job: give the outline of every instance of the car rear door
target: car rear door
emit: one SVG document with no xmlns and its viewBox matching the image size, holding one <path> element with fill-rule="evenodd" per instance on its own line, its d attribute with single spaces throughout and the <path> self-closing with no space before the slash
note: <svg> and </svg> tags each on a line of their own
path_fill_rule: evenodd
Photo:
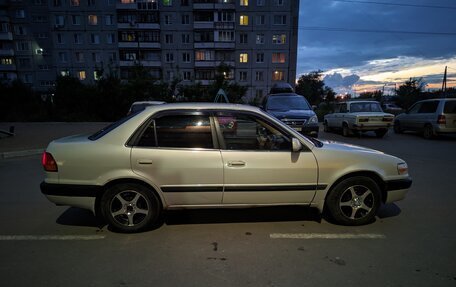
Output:
<svg viewBox="0 0 456 287">
<path fill-rule="evenodd" d="M 317 164 L 314 155 L 307 149 L 300 152 L 291 152 L 291 136 L 264 118 L 247 113 L 234 112 L 230 113 L 217 113 L 215 120 L 218 131 L 223 163 L 224 175 L 224 183 L 223 204 L 257 204 L 310 203 L 314 197 L 317 186 Z"/>
<path fill-rule="evenodd" d="M 131 166 L 134 172 L 161 189 L 163 195 L 168 205 L 208 205 L 221 204 L 222 200 L 223 178 L 223 168 L 220 150 L 215 148 L 215 133 L 209 116 L 201 113 L 182 113 L 158 116 L 149 122 L 131 150 Z"/>
</svg>

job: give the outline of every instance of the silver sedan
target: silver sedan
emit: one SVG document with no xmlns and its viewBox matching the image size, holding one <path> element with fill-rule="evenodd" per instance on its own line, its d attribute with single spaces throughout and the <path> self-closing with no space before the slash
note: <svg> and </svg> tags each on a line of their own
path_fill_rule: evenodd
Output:
<svg viewBox="0 0 456 287">
<path fill-rule="evenodd" d="M 403 199 L 412 183 L 407 165 L 402 159 L 366 148 L 340 143 L 321 141 L 303 136 L 275 118 L 254 107 L 242 105 L 189 103 L 185 104 L 168 104 L 153 106 L 119 121 L 92 135 L 77 135 L 56 140 L 50 143 L 42 158 L 45 176 L 41 189 L 48 199 L 58 205 L 66 205 L 88 209 L 103 216 L 111 227 L 122 232 L 136 232 L 144 230 L 160 221 L 163 210 L 180 208 L 249 207 L 273 205 L 306 205 L 328 213 L 336 223 L 347 225 L 361 225 L 373 221 L 381 204 Z"/>
</svg>

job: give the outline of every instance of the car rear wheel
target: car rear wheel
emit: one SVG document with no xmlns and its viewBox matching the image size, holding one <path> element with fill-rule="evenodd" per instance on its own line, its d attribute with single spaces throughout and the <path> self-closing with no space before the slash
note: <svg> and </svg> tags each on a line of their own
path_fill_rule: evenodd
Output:
<svg viewBox="0 0 456 287">
<path fill-rule="evenodd" d="M 158 221 L 161 211 L 161 207 L 159 200 L 154 192 L 142 185 L 134 183 L 128 183 L 126 184 L 120 184 L 110 187 L 103 196 L 101 202 L 101 206 L 104 218 L 106 219 L 108 223 L 114 230 L 127 233 L 143 231 Z"/>
<path fill-rule="evenodd" d="M 379 129 L 381 130 L 376 130 L 375 133 L 377 138 L 383 138 L 386 134 L 388 131 L 388 129 Z"/>
<path fill-rule="evenodd" d="M 353 226 L 366 224 L 372 222 L 380 206 L 381 194 L 380 190 L 375 181 L 368 177 L 362 176 L 355 176 L 357 177 L 348 178 L 340 182 L 331 190 L 327 197 L 326 202 L 327 210 L 336 223 L 344 225 L 351 225 Z"/>
<path fill-rule="evenodd" d="M 423 137 L 426 139 L 431 139 L 435 136 L 432 125 L 427 124 L 424 128 L 423 133 Z"/>
<path fill-rule="evenodd" d="M 400 123 L 401 122 L 396 121 L 394 124 L 393 131 L 394 129 L 394 133 L 398 134 L 402 133 L 402 129 Z"/>
<path fill-rule="evenodd" d="M 326 120 L 323 124 L 324 132 L 330 132 L 331 130 L 332 129 L 328 126 L 328 122 Z"/>
<path fill-rule="evenodd" d="M 346 123 L 344 123 L 342 129 L 342 134 L 344 137 L 348 137 L 352 134 L 351 133 L 350 129 Z"/>
</svg>

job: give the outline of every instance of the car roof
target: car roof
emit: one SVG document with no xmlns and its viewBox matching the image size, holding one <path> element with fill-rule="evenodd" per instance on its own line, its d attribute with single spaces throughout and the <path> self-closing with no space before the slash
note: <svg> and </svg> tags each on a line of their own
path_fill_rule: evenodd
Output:
<svg viewBox="0 0 456 287">
<path fill-rule="evenodd" d="M 268 97 L 274 97 L 278 96 L 276 97 L 285 96 L 297 96 L 302 97 L 304 96 L 294 93 L 286 92 L 288 93 L 278 93 L 268 94 Z"/>
<path fill-rule="evenodd" d="M 422 102 L 437 101 L 455 101 L 456 99 L 456 98 L 433 98 L 435 99 L 431 99 L 421 100 L 417 102 Z"/>
<path fill-rule="evenodd" d="M 131 104 L 134 105 L 149 104 L 153 105 L 156 104 L 163 104 L 167 102 L 161 101 L 137 101 Z"/>
<path fill-rule="evenodd" d="M 150 110 L 160 111 L 175 110 L 186 110 L 190 109 L 197 110 L 233 110 L 252 111 L 257 112 L 262 110 L 257 107 L 248 105 L 238 104 L 217 103 L 199 102 L 189 102 L 187 103 L 169 103 L 165 105 L 160 105 L 150 106 L 145 109 Z"/>
</svg>

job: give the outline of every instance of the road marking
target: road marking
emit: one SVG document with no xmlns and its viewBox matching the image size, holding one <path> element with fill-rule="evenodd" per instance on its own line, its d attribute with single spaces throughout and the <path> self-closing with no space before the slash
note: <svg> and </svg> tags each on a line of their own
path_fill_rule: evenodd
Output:
<svg viewBox="0 0 456 287">
<path fill-rule="evenodd" d="M 60 241 L 83 240 L 81 241 L 88 240 L 98 240 L 103 239 L 106 237 L 102 235 L 0 235 L 0 241 L 49 241 L 53 240 L 56 241 Z"/>
<path fill-rule="evenodd" d="M 318 233 L 274 233 L 269 235 L 271 239 L 384 239 L 387 237 L 382 234 L 356 234 L 344 233 L 338 234 Z"/>
</svg>

